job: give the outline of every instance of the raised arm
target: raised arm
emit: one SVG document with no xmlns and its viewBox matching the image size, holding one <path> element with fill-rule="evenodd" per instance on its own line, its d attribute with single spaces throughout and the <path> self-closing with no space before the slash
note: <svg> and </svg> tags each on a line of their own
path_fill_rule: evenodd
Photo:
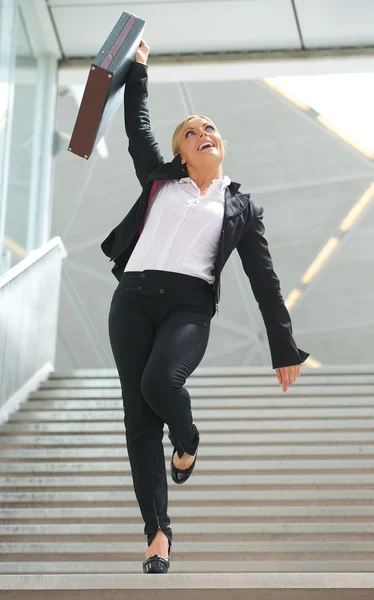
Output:
<svg viewBox="0 0 374 600">
<path fill-rule="evenodd" d="M 272 360 L 273 369 L 281 367 L 301 364 L 310 355 L 297 347 L 293 335 L 290 316 L 282 296 L 279 280 L 273 268 L 272 258 L 270 254 L 267 241 L 265 237 L 265 228 L 263 222 L 263 208 L 252 202 L 253 214 L 247 230 L 237 247 L 238 252 L 242 262 L 244 271 L 248 277 L 255 297 L 263 317 L 267 332 Z"/>
<path fill-rule="evenodd" d="M 147 103 L 148 91 L 148 67 L 146 63 L 149 49 L 146 43 L 142 40 L 137 53 L 135 62 L 131 66 L 125 86 L 124 97 L 124 107 L 125 127 L 129 142 L 128 150 L 133 160 L 136 174 L 141 185 L 143 188 L 149 175 L 157 168 L 166 162 L 160 152 L 159 146 L 151 130 L 149 112 Z"/>
</svg>

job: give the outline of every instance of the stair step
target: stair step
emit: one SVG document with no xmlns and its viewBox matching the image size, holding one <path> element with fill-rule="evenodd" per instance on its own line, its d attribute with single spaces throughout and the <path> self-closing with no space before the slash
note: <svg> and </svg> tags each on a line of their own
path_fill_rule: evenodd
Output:
<svg viewBox="0 0 374 600">
<path fill-rule="evenodd" d="M 267 366 L 233 366 L 223 367 L 207 366 L 198 366 L 190 378 L 201 377 L 213 377 L 219 379 L 222 377 L 230 376 L 234 377 L 239 376 L 257 376 L 274 374 L 275 371 Z M 331 374 L 332 375 L 344 375 L 348 374 L 355 375 L 373 374 L 373 364 L 353 365 L 323 365 L 317 369 L 311 368 L 304 363 L 303 368 L 303 375 L 312 374 L 316 379 L 321 375 Z M 84 378 L 114 378 L 119 376 L 116 368 L 96 368 L 94 369 L 77 369 L 66 372 L 51 373 L 49 379 L 60 379 L 75 378 L 79 379 Z"/>
<path fill-rule="evenodd" d="M 250 386 L 255 389 L 258 386 L 265 386 L 280 387 L 275 372 L 271 372 L 264 375 L 237 376 L 205 377 L 193 376 L 188 379 L 188 387 L 193 390 L 200 387 L 231 387 Z M 317 386 L 354 385 L 374 385 L 374 374 L 370 373 L 357 375 L 346 374 L 328 375 L 319 374 L 318 378 L 313 374 L 303 373 L 303 376 L 295 384 L 296 388 L 302 391 L 304 387 L 312 385 Z M 120 389 L 120 382 L 118 376 L 110 378 L 84 378 L 78 379 L 74 378 L 56 379 L 50 379 L 41 383 L 40 389 L 48 389 L 52 390 L 73 388 L 78 389 L 84 388 L 87 389 L 98 388 L 102 389 L 111 388 Z"/>
<path fill-rule="evenodd" d="M 205 460 L 199 453 L 199 462 L 195 473 L 202 472 L 240 471 L 242 473 L 250 471 L 301 471 L 306 472 L 321 471 L 325 472 L 330 471 L 341 472 L 352 471 L 357 473 L 361 471 L 373 472 L 373 459 L 345 458 L 343 463 L 340 458 L 332 459 L 327 457 L 314 460 L 298 460 L 282 459 L 274 460 L 269 459 L 253 460 L 231 460 L 213 457 L 209 460 Z M 129 460 L 121 461 L 108 461 L 79 462 L 75 461 L 65 462 L 22 462 L 0 463 L 0 473 L 7 473 L 12 476 L 21 473 L 25 475 L 30 475 L 48 473 L 57 475 L 67 473 L 79 473 L 80 475 L 105 474 L 109 471 L 125 474 L 131 473 Z M 169 469 L 172 452 L 170 447 L 165 463 L 166 469 Z"/>
<path fill-rule="evenodd" d="M 0 589 L 11 591 L 9 597 L 13 600 L 38 600 L 49 596 L 56 600 L 66 600 L 70 598 L 79 598 L 79 600 L 123 600 L 124 595 L 131 600 L 143 600 L 146 595 L 154 594 L 166 600 L 173 600 L 177 592 L 179 600 L 197 600 L 203 596 L 217 600 L 241 600 L 245 597 L 260 600 L 333 600 L 337 598 L 341 600 L 371 600 L 374 577 L 367 562 L 358 561 L 351 572 L 342 572 L 349 563 L 343 560 L 326 562 L 320 561 L 307 562 L 301 561 L 266 561 L 266 563 L 252 562 L 249 566 L 246 561 L 227 561 L 222 564 L 218 561 L 193 562 L 173 561 L 167 577 L 149 576 L 138 575 L 142 571 L 139 562 L 124 563 L 116 562 L 86 562 L 81 574 L 74 574 L 74 562 L 44 564 L 46 569 L 45 574 L 9 574 L 0 576 Z M 304 572 L 294 572 L 305 565 Z M 63 575 L 66 573 L 72 573 L 68 578 Z M 21 563 L 28 565 L 32 568 L 32 563 Z"/>
<path fill-rule="evenodd" d="M 373 396 L 374 392 L 374 384 L 362 385 L 345 385 L 323 386 L 313 385 L 298 387 L 297 382 L 288 388 L 286 395 L 277 381 L 272 385 L 258 387 L 246 386 L 236 386 L 225 387 L 218 384 L 216 387 L 210 386 L 206 388 L 198 387 L 191 389 L 194 398 L 225 398 L 242 397 L 247 398 L 274 397 L 278 398 L 320 396 L 321 391 L 324 396 Z M 52 398 L 121 398 L 121 392 L 120 388 L 109 389 L 98 387 L 99 388 L 48 389 L 40 389 L 30 395 L 33 399 Z"/>
<path fill-rule="evenodd" d="M 184 536 L 193 537 L 199 544 L 203 539 L 204 535 L 219 536 L 224 543 L 226 536 L 256 534 L 273 535 L 279 537 L 292 535 L 302 537 L 319 537 L 336 536 L 349 534 L 357 538 L 361 538 L 361 534 L 365 534 L 369 540 L 374 534 L 374 523 L 341 522 L 327 523 L 307 523 L 299 521 L 287 523 L 272 522 L 244 523 L 230 522 L 208 523 L 197 520 L 193 523 L 179 523 L 173 527 L 173 532 L 179 541 Z M 119 536 L 133 536 L 136 541 L 143 541 L 143 535 L 136 523 L 100 523 L 93 522 L 89 523 L 68 523 L 0 524 L 0 536 L 39 536 L 37 537 L 56 535 L 64 536 L 73 535 L 106 536 L 114 535 Z"/>
<path fill-rule="evenodd" d="M 287 560 L 269 561 L 249 561 L 244 560 L 230 561 L 208 560 L 201 562 L 186 561 L 172 559 L 167 581 L 175 589 L 176 581 L 170 579 L 174 573 L 244 573 L 256 573 L 256 578 L 263 573 L 269 574 L 288 573 L 294 575 L 296 570 L 303 578 L 303 583 L 307 588 L 308 580 L 303 573 L 311 573 L 316 576 L 320 573 L 343 575 L 349 575 L 349 572 L 367 573 L 372 577 L 370 587 L 374 587 L 373 565 L 371 561 L 327 560 L 291 561 Z M 142 559 L 135 561 L 85 561 L 11 562 L 0 563 L 0 574 L 18 574 L 16 578 L 6 580 L 4 576 L 0 578 L 0 589 L 31 589 L 38 584 L 41 590 L 46 577 L 38 577 L 36 581 L 24 578 L 20 573 L 29 574 L 44 574 L 51 573 L 70 574 L 88 573 L 98 578 L 89 577 L 90 586 L 88 590 L 92 594 L 91 586 L 96 585 L 95 590 L 101 588 L 97 574 L 114 573 L 122 574 L 127 573 L 142 573 L 141 565 Z M 123 600 L 124 590 L 128 590 L 130 585 L 128 577 L 122 583 L 121 596 L 117 597 Z M 254 585 L 254 581 L 249 578 L 247 584 L 249 589 Z M 359 585 L 366 585 L 367 580 L 358 578 Z M 319 586 L 326 584 L 326 579 L 319 578 Z M 63 579 L 59 584 L 63 590 L 66 583 Z M 52 589 L 57 589 L 58 583 L 55 579 Z M 269 580 L 268 574 L 264 580 L 264 587 Z M 112 582 L 117 586 L 121 583 L 116 579 Z M 158 587 L 163 585 L 158 577 Z M 353 597 L 361 600 L 361 595 Z M 326 589 L 322 588 L 323 594 L 326 594 Z M 227 599 L 227 581 L 225 591 Z M 339 593 L 339 600 L 344 597 Z M 145 582 L 144 587 L 150 588 Z M 334 583 L 334 589 L 339 587 Z M 300 589 L 300 580 L 297 585 Z M 322 600 L 328 597 L 323 595 Z M 299 598 L 307 598 L 303 595 Z M 12 595 L 12 599 L 17 596 Z"/>
<path fill-rule="evenodd" d="M 339 515 L 339 509 L 344 514 L 356 514 L 357 518 L 363 515 L 369 516 L 374 514 L 374 505 L 372 508 L 373 489 L 361 489 L 354 485 L 352 489 L 294 489 L 290 487 L 286 489 L 221 490 L 219 491 L 206 489 L 202 490 L 176 489 L 170 488 L 169 493 L 170 505 L 173 509 L 173 513 L 181 517 L 202 516 L 222 517 L 227 516 L 226 506 L 230 500 L 235 508 L 233 518 L 260 514 L 272 516 L 279 514 L 290 517 L 300 514 L 305 515 L 324 516 L 325 512 L 329 516 Z M 108 502 L 113 516 L 122 515 L 120 506 L 126 502 L 131 502 L 135 507 L 136 501 L 134 490 L 124 491 L 112 490 L 108 491 L 90 490 L 72 491 L 66 490 L 46 491 L 40 490 L 36 491 L 27 489 L 23 491 L 2 491 L 2 510 L 0 514 L 0 519 L 5 513 L 5 504 L 18 504 L 42 504 L 82 503 L 84 504 Z M 139 510 L 132 512 L 132 507 L 126 507 L 125 515 L 139 517 Z M 180 511 L 178 505 L 188 502 L 200 504 L 190 508 L 186 506 Z M 69 506 L 64 509 L 66 517 L 70 515 L 74 508 Z M 105 506 L 101 506 L 102 514 L 105 514 Z M 117 509 L 114 505 L 115 501 L 120 505 Z M 253 505 L 242 506 L 240 502 Z M 265 502 L 269 505 L 255 506 Z M 297 502 L 305 506 L 296 506 Z M 340 503 L 347 505 L 338 507 Z M 90 515 L 88 506 L 86 513 Z M 178 506 L 173 506 L 174 501 Z M 363 505 L 367 501 L 368 506 Z M 211 507 L 209 514 L 209 503 Z"/>
<path fill-rule="evenodd" d="M 339 410 L 345 408 L 374 407 L 374 400 L 372 395 L 362 396 L 326 396 L 322 395 L 309 397 L 305 396 L 289 397 L 288 393 L 283 396 L 281 405 L 278 397 L 228 398 L 217 398 L 213 400 L 192 396 L 193 410 L 208 409 L 212 413 L 220 409 L 236 409 L 240 408 L 253 410 L 258 409 L 264 410 L 269 409 L 285 410 L 289 408 L 302 409 L 310 409 L 315 408 Z M 123 412 L 122 398 L 93 399 L 88 397 L 57 399 L 47 397 L 39 399 L 33 396 L 25 403 L 20 406 L 20 413 L 31 412 L 35 410 L 45 411 L 60 410 L 68 412 L 78 410 L 113 410 Z M 20 414 L 15 412 L 13 416 Z"/>
<path fill-rule="evenodd" d="M 288 486 L 292 488 L 299 486 L 323 486 L 332 487 L 337 486 L 374 485 L 374 474 L 365 472 L 357 473 L 314 473 L 254 474 L 241 473 L 240 475 L 202 475 L 197 472 L 189 483 L 189 487 L 230 486 L 242 487 L 247 486 Z M 0 477 L 0 488 L 6 489 L 15 488 L 37 487 L 41 488 L 45 487 L 80 488 L 88 487 L 99 488 L 107 487 L 131 488 L 133 484 L 131 476 L 85 476 L 62 475 L 58 477 L 50 476 L 34 475 L 36 476 Z"/>
<path fill-rule="evenodd" d="M 345 431 L 356 430 L 374 430 L 374 419 L 362 419 L 353 417 L 346 419 L 307 419 L 287 419 L 277 420 L 269 419 L 238 421 L 227 420 L 217 421 L 199 421 L 199 432 L 220 431 L 232 433 L 236 431 L 253 431 L 264 430 L 293 432 L 307 429 L 322 432 L 328 430 L 341 430 Z M 124 430 L 123 420 L 119 418 L 115 421 L 99 422 L 71 422 L 67 421 L 58 423 L 10 422 L 5 423 L 1 430 L 1 438 L 7 434 L 34 433 L 59 433 L 63 432 L 70 433 L 105 433 L 118 433 Z M 164 433 L 168 433 L 168 428 L 164 428 Z M 374 432 L 372 438 L 374 442 Z"/>
<path fill-rule="evenodd" d="M 261 423 L 272 421 L 290 423 L 322 419 L 327 422 L 336 421 L 344 426 L 344 421 L 356 421 L 360 419 L 369 419 L 374 420 L 374 407 L 358 407 L 353 405 L 349 408 L 325 407 L 282 408 L 284 407 L 264 409 L 236 409 L 232 407 L 225 409 L 214 409 L 204 410 L 197 408 L 192 408 L 195 421 L 202 425 L 204 421 L 214 422 L 216 428 L 219 424 L 219 420 L 223 420 L 223 424 L 237 420 L 257 420 Z M 40 422 L 62 422 L 71 423 L 75 421 L 84 423 L 105 422 L 120 423 L 123 428 L 123 409 L 111 410 L 77 410 L 70 413 L 65 406 L 65 410 L 43 411 L 20 411 L 10 416 L 9 423 L 14 424 L 21 422 L 27 423 Z"/>
<path fill-rule="evenodd" d="M 320 445 L 316 446 L 300 445 L 280 445 L 274 446 L 270 445 L 222 446 L 203 445 L 199 447 L 199 459 L 208 458 L 226 459 L 230 457 L 239 457 L 247 459 L 253 457 L 266 460 L 270 458 L 303 460 L 317 458 L 323 460 L 328 458 L 336 460 L 340 458 L 346 460 L 351 459 L 358 460 L 364 457 L 374 458 L 374 445 L 358 443 L 349 445 Z M 72 448 L 66 447 L 52 448 L 42 447 L 0 449 L 0 464 L 9 465 L 21 458 L 23 464 L 27 465 L 34 459 L 42 460 L 77 461 L 101 459 L 107 458 L 109 462 L 114 462 L 120 459 L 127 461 L 128 457 L 126 447 L 78 447 Z M 172 446 L 165 444 L 164 451 L 166 456 L 171 456 Z"/>
<path fill-rule="evenodd" d="M 307 431 L 297 432 L 287 430 L 283 432 L 265 431 L 258 433 L 235 433 L 235 444 L 252 444 L 261 445 L 279 443 L 288 444 L 304 444 L 311 448 L 311 444 L 321 444 L 352 443 L 356 444 L 360 442 L 374 444 L 374 431 L 322 431 L 318 430 L 311 432 Z M 65 433 L 48 435 L 40 431 L 37 436 L 31 433 L 0 435 L 0 448 L 15 446 L 21 447 L 26 446 L 30 447 L 39 446 L 56 446 L 61 447 L 72 446 L 91 447 L 106 446 L 125 446 L 125 433 L 119 435 L 106 433 L 93 435 L 74 433 Z M 233 438 L 226 432 L 214 433 L 204 432 L 200 439 L 205 445 L 214 444 L 232 444 Z M 164 430 L 164 435 L 167 435 L 167 430 Z"/>
<path fill-rule="evenodd" d="M 209 555 L 210 559 L 214 553 L 223 554 L 228 557 L 232 554 L 238 553 L 244 556 L 264 554 L 294 554 L 296 559 L 302 553 L 313 559 L 316 553 L 321 559 L 323 554 L 329 560 L 329 554 L 337 555 L 346 554 L 367 553 L 374 554 L 374 541 L 310 541 L 256 541 L 246 540 L 244 541 L 231 541 L 223 547 L 221 541 L 215 542 L 192 542 L 186 541 L 172 543 L 177 550 L 178 554 L 185 554 L 193 559 L 194 555 L 199 556 L 199 560 L 205 560 Z M 113 541 L 109 542 L 73 542 L 67 541 L 62 544 L 58 542 L 24 542 L 0 543 L 0 555 L 6 555 L 8 559 L 13 554 L 21 555 L 34 554 L 107 554 L 114 555 L 137 554 L 141 557 L 144 553 L 145 547 L 144 541 L 140 542 Z"/>
</svg>

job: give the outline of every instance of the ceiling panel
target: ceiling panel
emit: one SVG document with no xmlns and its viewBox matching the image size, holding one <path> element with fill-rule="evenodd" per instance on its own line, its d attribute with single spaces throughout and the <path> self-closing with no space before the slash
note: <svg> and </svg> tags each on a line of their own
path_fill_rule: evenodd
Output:
<svg viewBox="0 0 374 600">
<path fill-rule="evenodd" d="M 124 6 L 124 3 L 117 0 L 47 0 L 49 6 L 92 6 L 99 5 L 104 6 L 115 5 L 120 6 L 122 10 L 129 10 L 128 5 Z M 166 8 L 171 5 L 182 4 L 182 0 L 180 2 L 176 2 L 176 0 L 131 0 L 131 5 L 140 8 L 146 5 L 152 4 L 160 6 L 165 6 Z M 227 0 L 183 0 L 183 4 L 189 5 L 196 10 L 196 5 L 209 4 L 219 5 L 223 3 L 227 3 Z M 260 0 L 241 0 L 242 4 L 247 4 L 251 2 L 257 2 Z"/>
<path fill-rule="evenodd" d="M 146 20 L 144 36 L 154 54 L 279 49 L 301 49 L 300 41 L 292 7 L 291 0 L 252 0 L 248 1 L 226 0 L 219 2 L 130 2 L 125 5 L 104 2 L 90 6 L 86 0 L 79 0 L 79 4 L 69 0 L 69 4 L 64 0 L 52 0 L 50 5 L 61 43 L 66 57 L 91 57 L 97 54 L 102 44 L 124 10 L 137 14 Z"/>
<path fill-rule="evenodd" d="M 295 0 L 296 7 L 304 43 L 306 48 L 316 48 L 344 46 L 374 45 L 374 0 L 312 0 Z"/>
</svg>

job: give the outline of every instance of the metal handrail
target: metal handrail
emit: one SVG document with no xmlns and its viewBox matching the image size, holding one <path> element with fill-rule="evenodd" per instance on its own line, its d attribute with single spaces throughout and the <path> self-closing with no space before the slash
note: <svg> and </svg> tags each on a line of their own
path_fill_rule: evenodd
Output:
<svg viewBox="0 0 374 600">
<path fill-rule="evenodd" d="M 68 255 L 60 237 L 55 237 L 42 247 L 32 251 L 23 259 L 0 277 L 0 423 L 5 421 L 29 395 L 54 369 L 56 347 L 62 260 Z"/>
<path fill-rule="evenodd" d="M 60 237 L 56 236 L 40 248 L 30 251 L 30 253 L 26 255 L 24 259 L 15 265 L 4 274 L 0 276 L 0 288 L 24 271 L 29 268 L 41 258 L 50 252 L 53 248 L 59 247 L 63 258 L 67 257 L 67 252 Z"/>
</svg>

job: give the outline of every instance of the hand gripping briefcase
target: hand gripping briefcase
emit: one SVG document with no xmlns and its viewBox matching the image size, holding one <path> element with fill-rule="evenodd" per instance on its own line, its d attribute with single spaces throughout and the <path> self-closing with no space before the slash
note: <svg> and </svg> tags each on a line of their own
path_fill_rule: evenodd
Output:
<svg viewBox="0 0 374 600">
<path fill-rule="evenodd" d="M 125 11 L 120 18 L 92 63 L 68 150 L 81 157 L 88 159 L 113 119 L 123 100 L 123 88 L 126 82 L 127 75 L 135 57 L 141 40 L 145 24 L 145 20 Z"/>
</svg>

